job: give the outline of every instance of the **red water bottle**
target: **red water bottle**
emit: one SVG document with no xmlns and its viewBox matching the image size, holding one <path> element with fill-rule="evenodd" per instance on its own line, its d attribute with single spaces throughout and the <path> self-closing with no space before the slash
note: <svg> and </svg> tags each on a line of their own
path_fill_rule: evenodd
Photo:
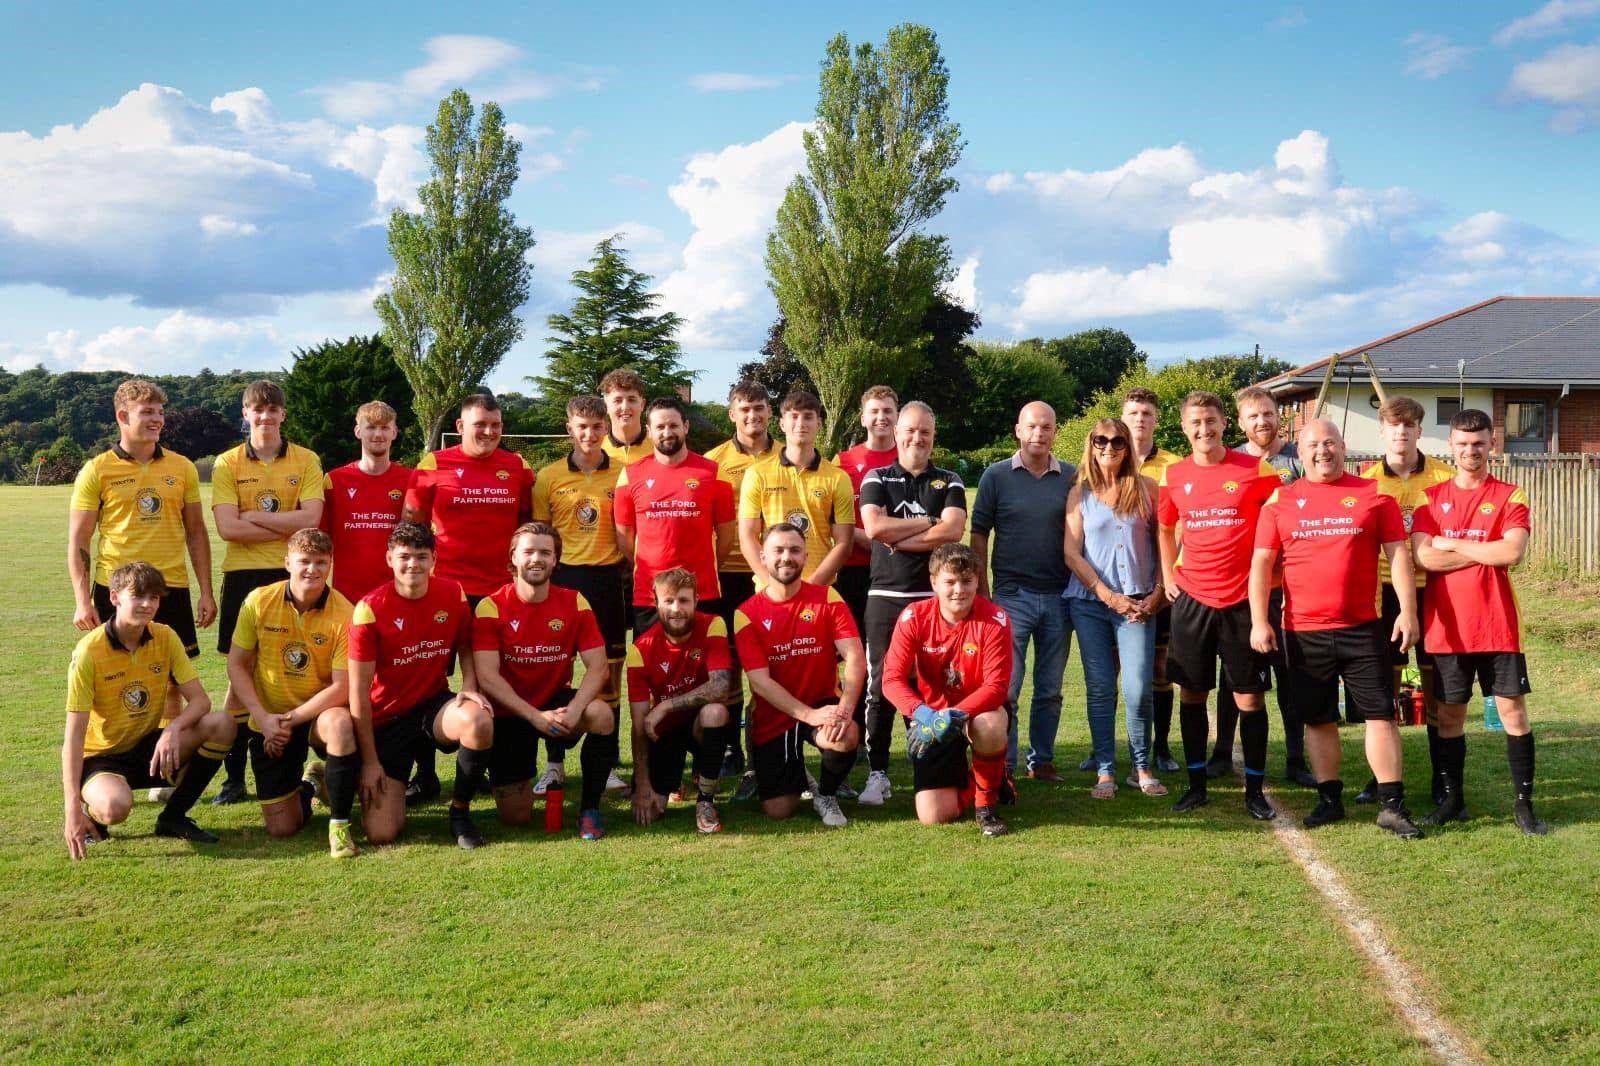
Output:
<svg viewBox="0 0 1600 1066">
<path fill-rule="evenodd" d="M 1420 726 L 1425 724 L 1425 697 L 1421 689 L 1416 689 L 1411 695 L 1411 725 Z"/>
<path fill-rule="evenodd" d="M 560 832 L 562 828 L 563 818 L 564 788 L 558 783 L 552 783 L 544 794 L 544 814 L 545 832 L 552 834 Z"/>
</svg>

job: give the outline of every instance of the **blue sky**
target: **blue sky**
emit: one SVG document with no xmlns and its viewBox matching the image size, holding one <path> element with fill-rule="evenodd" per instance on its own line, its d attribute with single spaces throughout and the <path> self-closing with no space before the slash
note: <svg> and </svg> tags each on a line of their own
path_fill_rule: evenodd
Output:
<svg viewBox="0 0 1600 1066">
<path fill-rule="evenodd" d="M 800 127 L 811 117 L 821 48 L 833 32 L 877 41 L 893 23 L 913 17 L 938 31 L 951 73 L 950 111 L 967 138 L 958 191 L 939 222 L 960 269 L 951 291 L 983 315 L 982 337 L 1000 340 L 1115 324 L 1160 359 L 1250 348 L 1305 361 L 1500 292 L 1600 293 L 1600 219 L 1592 200 L 1600 146 L 1600 0 L 1515 4 L 1148 4 L 686 5 L 474 5 L 467 15 L 424 4 L 193 5 L 0 4 L 0 363 L 154 371 L 283 366 L 294 347 L 377 327 L 369 305 L 388 268 L 380 219 L 426 176 L 420 134 L 440 96 L 456 84 L 501 103 L 524 144 L 524 171 L 512 207 L 538 237 L 527 337 L 491 381 L 506 389 L 540 368 L 545 316 L 571 298 L 565 279 L 599 237 L 618 231 L 688 326 L 683 339 L 703 397 L 725 390 L 736 364 L 758 349 L 774 311 L 761 266 L 762 242 L 784 185 L 801 164 Z"/>
</svg>

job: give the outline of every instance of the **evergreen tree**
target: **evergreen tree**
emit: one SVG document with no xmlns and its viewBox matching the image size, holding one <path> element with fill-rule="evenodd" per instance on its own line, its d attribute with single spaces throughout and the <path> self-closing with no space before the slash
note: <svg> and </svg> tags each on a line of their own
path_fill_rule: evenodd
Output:
<svg viewBox="0 0 1600 1066">
<path fill-rule="evenodd" d="M 294 352 L 294 363 L 282 381 L 288 400 L 288 417 L 284 432 L 291 440 L 318 453 L 326 469 L 357 459 L 361 447 L 352 433 L 355 409 L 367 401 L 382 400 L 398 412 L 400 433 L 392 452 L 400 457 L 406 448 L 417 449 L 422 438 L 408 417 L 413 408 L 414 392 L 381 335 L 351 337 L 343 341 L 329 340 Z"/>
</svg>

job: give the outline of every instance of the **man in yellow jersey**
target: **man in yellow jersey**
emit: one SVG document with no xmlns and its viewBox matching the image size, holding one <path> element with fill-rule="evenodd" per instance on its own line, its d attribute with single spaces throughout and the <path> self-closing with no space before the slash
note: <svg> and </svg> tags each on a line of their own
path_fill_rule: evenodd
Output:
<svg viewBox="0 0 1600 1066">
<path fill-rule="evenodd" d="M 1125 394 L 1121 410 L 1121 418 L 1129 428 L 1133 453 L 1141 459 L 1140 474 L 1158 483 L 1166 467 L 1182 458 L 1178 454 L 1158 447 L 1154 438 L 1160 419 L 1160 398 L 1154 391 L 1143 387 L 1135 387 Z M 1157 770 L 1174 773 L 1179 767 L 1170 750 L 1169 740 L 1172 720 L 1173 688 L 1166 671 L 1170 632 L 1171 608 L 1165 608 L 1156 615 L 1156 644 L 1153 665 L 1152 706 L 1152 760 Z M 1094 769 L 1092 755 L 1088 765 L 1079 764 L 1082 769 Z"/>
<path fill-rule="evenodd" d="M 823 423 L 820 399 L 806 390 L 791 391 L 780 404 L 780 419 L 786 442 L 774 457 L 753 465 L 742 480 L 738 508 L 740 547 L 758 586 L 770 579 L 762 561 L 761 533 L 766 526 L 788 521 L 806 535 L 809 567 L 802 577 L 816 585 L 830 586 L 852 551 L 855 522 L 854 495 L 849 478 L 834 464 L 822 458 L 814 443 Z"/>
<path fill-rule="evenodd" d="M 187 814 L 215 773 L 234 738 L 235 724 L 227 715 L 210 710 L 210 702 L 178 636 L 168 627 L 153 620 L 166 590 L 160 571 L 148 562 L 132 562 L 116 568 L 107 581 L 113 610 L 107 621 L 79 640 L 69 669 L 65 737 L 62 749 L 62 780 L 65 800 L 64 837 L 71 858 L 83 859 L 87 845 L 108 839 L 107 826 L 124 822 L 131 810 L 133 789 L 170 786 L 173 790 L 155 824 L 156 835 L 212 844 L 219 838 L 195 824 Z M 169 685 L 180 689 L 181 713 L 163 727 L 161 717 Z"/>
<path fill-rule="evenodd" d="M 603 444 L 606 454 L 622 466 L 652 455 L 654 450 L 644 419 L 643 413 L 647 399 L 644 380 L 636 371 L 624 368 L 610 371 L 601 380 L 599 390 L 607 409 L 609 421 L 608 433 Z"/>
<path fill-rule="evenodd" d="M 1428 488 L 1450 481 L 1456 475 L 1453 466 L 1423 454 L 1418 446 L 1425 412 L 1420 402 L 1405 396 L 1390 396 L 1379 408 L 1380 437 L 1385 452 L 1379 460 L 1363 468 L 1360 476 L 1378 481 L 1378 492 L 1396 499 L 1408 536 L 1411 530 L 1414 512 L 1426 502 Z M 1426 634 L 1414 647 L 1424 700 L 1426 728 L 1432 766 L 1442 766 L 1438 753 L 1438 715 L 1437 690 L 1433 660 L 1425 646 Z M 1381 613 L 1387 633 L 1400 613 L 1388 559 L 1380 559 Z M 1409 654 L 1392 644 L 1393 691 L 1399 693 L 1404 668 L 1409 664 Z M 1418 617 L 1423 615 L 1428 571 L 1419 565 L 1414 567 Z M 1355 798 L 1356 803 L 1371 803 L 1377 800 L 1376 782 L 1372 780 Z M 1438 804 L 1443 800 L 1443 782 L 1435 771 L 1431 787 L 1433 803 Z"/>
<path fill-rule="evenodd" d="M 619 753 L 616 726 L 629 611 L 624 596 L 624 565 L 613 518 L 615 485 L 624 463 L 606 453 L 607 409 L 600 396 L 579 395 L 568 400 L 566 429 L 573 448 L 567 457 L 540 468 L 534 480 L 532 513 L 534 520 L 549 523 L 560 533 L 562 548 L 550 580 L 555 586 L 579 592 L 588 603 L 604 640 L 608 679 L 598 694 L 613 710 L 611 731 L 590 734 L 583 745 L 609 750 L 607 788 L 626 790 L 626 785 L 614 771 Z M 543 795 L 552 784 L 564 784 L 563 758 L 571 743 L 546 735 L 547 768 L 532 788 L 535 795 Z"/>
<path fill-rule="evenodd" d="M 288 536 L 300 529 L 319 525 L 323 509 L 323 474 L 318 457 L 308 449 L 288 442 L 280 433 L 286 414 L 286 396 L 280 385 L 263 379 L 248 385 L 242 396 L 242 413 L 249 427 L 249 439 L 219 456 L 214 467 L 212 508 L 218 534 L 227 544 L 223 562 L 223 588 L 218 627 L 218 651 L 227 655 L 238 614 L 247 595 L 256 588 L 282 580 Z M 213 803 L 232 803 L 244 800 L 248 730 L 240 730 L 226 762 L 226 779 Z M 242 726 L 248 716 L 229 692 L 223 706 Z"/>
<path fill-rule="evenodd" d="M 360 764 L 348 702 L 347 664 L 348 630 L 354 606 L 328 583 L 333 547 L 330 535 L 319 529 L 301 529 L 289 537 L 286 559 L 287 579 L 252 591 L 241 608 L 227 659 L 231 692 L 249 713 L 249 747 L 264 823 L 271 837 L 291 836 L 308 821 L 318 777 L 324 777 L 331 817 L 329 831 L 330 854 L 337 859 L 357 855 L 348 823 L 359 780 Z M 302 780 L 310 747 L 327 757 L 326 766 Z"/>
<path fill-rule="evenodd" d="M 76 480 L 70 505 L 67 567 L 76 600 L 74 623 L 80 631 L 90 632 L 112 617 L 108 578 L 115 568 L 139 560 L 151 562 L 162 574 L 167 589 L 154 618 L 178 634 L 190 659 L 199 655 L 197 629 L 214 623 L 217 611 L 212 588 L 211 551 L 195 466 L 189 459 L 162 448 L 158 441 L 164 425 L 165 392 L 151 382 L 132 378 L 118 386 L 114 399 L 119 441 L 110 449 L 85 463 Z M 184 554 L 186 547 L 200 588 L 198 613 L 190 598 Z M 177 688 L 169 688 L 165 719 L 176 717 L 181 703 Z M 91 560 L 91 543 L 97 528 L 100 534 L 98 558 Z"/>
<path fill-rule="evenodd" d="M 737 504 L 745 474 L 753 465 L 775 456 L 777 447 L 770 434 L 771 404 L 766 388 L 758 382 L 748 381 L 736 384 L 729 393 L 728 413 L 735 430 L 733 438 L 707 451 L 706 457 L 718 465 L 720 479 L 728 483 Z M 721 777 L 743 776 L 734 794 L 735 801 L 753 797 L 756 785 L 753 772 L 746 773 L 748 740 L 744 716 L 743 682 L 733 641 L 728 641 L 732 667 L 728 693 L 724 699 L 735 739 L 729 743 Z M 721 587 L 720 615 L 726 632 L 732 632 L 734 611 L 755 592 L 753 572 L 737 545 L 719 563 L 719 583 Z"/>
</svg>

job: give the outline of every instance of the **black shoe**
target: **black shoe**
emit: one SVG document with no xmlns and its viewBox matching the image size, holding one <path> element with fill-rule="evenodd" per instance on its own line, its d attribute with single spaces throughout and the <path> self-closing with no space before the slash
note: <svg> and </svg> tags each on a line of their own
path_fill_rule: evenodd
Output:
<svg viewBox="0 0 1600 1066">
<path fill-rule="evenodd" d="M 1358 804 L 1371 804 L 1377 802 L 1378 798 L 1377 791 L 1377 783 L 1375 779 L 1370 779 L 1363 789 L 1354 796 L 1354 802 Z"/>
<path fill-rule="evenodd" d="M 1317 786 L 1317 779 L 1304 762 L 1291 762 L 1286 764 L 1285 775 L 1285 780 L 1294 784 L 1313 789 Z"/>
<path fill-rule="evenodd" d="M 1444 798 L 1436 805 L 1435 809 L 1419 820 L 1418 825 L 1434 827 L 1443 826 L 1452 821 L 1465 821 L 1467 817 L 1463 801 L 1458 793 L 1446 792 Z"/>
<path fill-rule="evenodd" d="M 1002 780 L 998 793 L 998 797 L 1000 805 L 1014 806 L 1018 804 L 1018 795 L 1015 781 L 1012 771 L 1007 771 Z"/>
<path fill-rule="evenodd" d="M 1432 776 L 1431 789 L 1431 797 L 1435 805 L 1438 806 L 1444 803 L 1448 789 L 1443 776 L 1438 773 Z"/>
<path fill-rule="evenodd" d="M 1216 779 L 1232 773 L 1232 759 L 1230 754 L 1229 756 L 1213 756 L 1206 764 L 1205 771 L 1208 779 Z"/>
<path fill-rule="evenodd" d="M 459 808 L 452 808 L 449 817 L 449 826 L 451 833 L 459 847 L 465 850 L 471 850 L 484 846 L 486 841 L 474 824 L 466 811 Z"/>
<path fill-rule="evenodd" d="M 1172 805 L 1171 810 L 1176 813 L 1185 813 L 1207 805 L 1208 797 L 1206 790 L 1192 788 L 1185 791 L 1178 801 Z"/>
<path fill-rule="evenodd" d="M 975 818 L 983 836 L 988 837 L 995 837 L 1007 834 L 1009 829 L 1005 822 L 999 818 L 992 806 L 978 806 L 975 811 Z"/>
<path fill-rule="evenodd" d="M 164 814 L 157 817 L 154 832 L 156 836 L 180 839 L 194 843 L 213 844 L 219 842 L 219 836 L 199 826 L 188 816 L 171 816 Z"/>
<path fill-rule="evenodd" d="M 1303 819 L 1304 826 L 1309 829 L 1344 820 L 1347 815 L 1342 800 L 1330 800 L 1326 798 L 1321 798 L 1314 810 Z"/>
<path fill-rule="evenodd" d="M 1409 812 L 1402 807 L 1382 808 L 1377 816 L 1376 823 L 1379 827 L 1393 833 L 1401 839 L 1412 840 L 1423 838 L 1424 834 L 1411 820 Z"/>
<path fill-rule="evenodd" d="M 230 781 L 224 782 L 216 796 L 211 801 L 213 805 L 229 805 L 244 801 L 247 796 L 246 787 L 243 781 Z"/>
<path fill-rule="evenodd" d="M 1547 835 L 1551 832 L 1549 825 L 1535 815 L 1532 808 L 1531 801 L 1519 798 L 1514 804 L 1514 820 L 1519 829 L 1527 836 Z"/>
<path fill-rule="evenodd" d="M 429 803 L 437 799 L 441 792 L 441 787 L 439 779 L 435 778 L 430 781 L 424 781 L 420 779 L 414 779 L 407 785 L 405 795 L 405 803 L 408 808 Z"/>
<path fill-rule="evenodd" d="M 742 777 L 746 766 L 746 760 L 743 752 L 739 747 L 734 747 L 727 753 L 719 775 L 722 778 Z"/>
<path fill-rule="evenodd" d="M 1277 811 L 1266 799 L 1264 795 L 1260 793 L 1246 791 L 1244 798 L 1244 804 L 1247 811 L 1254 820 L 1268 821 L 1274 819 L 1277 815 Z"/>
</svg>

